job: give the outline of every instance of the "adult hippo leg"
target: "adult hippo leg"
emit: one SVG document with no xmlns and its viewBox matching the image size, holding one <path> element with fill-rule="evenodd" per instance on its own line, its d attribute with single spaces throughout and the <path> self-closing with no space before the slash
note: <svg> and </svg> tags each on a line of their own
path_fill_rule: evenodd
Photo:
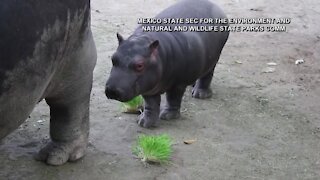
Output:
<svg viewBox="0 0 320 180">
<path fill-rule="evenodd" d="M 176 119 L 180 117 L 180 109 L 182 98 L 186 88 L 185 86 L 178 86 L 174 87 L 166 92 L 166 98 L 167 102 L 165 108 L 161 111 L 160 116 L 161 119 L 167 120 L 172 119 Z"/>
<path fill-rule="evenodd" d="M 73 161 L 81 158 L 84 154 L 86 147 L 88 139 L 89 129 L 89 94 L 84 93 L 79 99 L 70 100 L 67 102 L 63 99 L 74 95 L 71 94 L 57 98 L 50 98 L 46 99 L 46 100 L 50 107 L 50 135 L 52 141 L 43 148 L 35 158 L 39 160 L 45 161 L 49 164 L 54 165 L 60 165 L 68 161 Z M 78 92 L 80 96 L 80 92 Z"/>
<path fill-rule="evenodd" d="M 210 84 L 212 79 L 214 70 L 213 70 L 211 71 L 210 71 L 205 75 L 197 80 L 193 88 L 192 93 L 192 97 L 202 99 L 210 98 L 212 96 L 212 92 L 210 88 Z"/>
<path fill-rule="evenodd" d="M 68 161 L 74 161 L 80 158 L 84 155 L 88 140 L 89 128 L 89 103 L 92 84 L 92 71 L 96 60 L 95 49 L 92 38 L 91 40 L 70 58 L 71 62 L 67 63 L 62 73 L 57 76 L 53 83 L 55 84 L 46 98 L 46 101 L 50 107 L 50 130 L 51 142 L 44 147 L 37 155 L 36 159 L 44 161 L 52 165 L 60 165 Z"/>
<path fill-rule="evenodd" d="M 156 126 L 159 119 L 160 105 L 161 98 L 160 95 L 155 95 L 153 96 L 143 96 L 145 104 L 144 110 L 143 114 L 140 115 L 138 122 L 139 125 L 146 128 L 154 126 Z"/>
</svg>

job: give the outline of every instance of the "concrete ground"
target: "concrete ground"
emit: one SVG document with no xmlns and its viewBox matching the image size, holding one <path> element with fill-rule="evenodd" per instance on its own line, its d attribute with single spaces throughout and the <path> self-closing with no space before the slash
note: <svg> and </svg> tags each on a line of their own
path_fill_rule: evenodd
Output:
<svg viewBox="0 0 320 180">
<path fill-rule="evenodd" d="M 212 84 L 213 97 L 205 101 L 191 98 L 189 89 L 183 99 L 181 119 L 161 122 L 160 127 L 150 130 L 139 127 L 136 123 L 137 115 L 121 114 L 118 102 L 107 99 L 104 94 L 104 85 L 109 75 L 111 64 L 110 57 L 117 47 L 116 31 L 128 37 L 137 25 L 137 17 L 152 17 L 176 1 L 169 0 L 92 0 L 92 27 L 98 52 L 98 61 L 95 69 L 91 105 L 91 125 L 90 142 L 86 157 L 76 162 L 57 167 L 50 166 L 34 160 L 33 156 L 48 139 L 48 128 L 49 114 L 47 105 L 43 101 L 39 104 L 26 122 L 17 130 L 4 139 L 0 145 L 0 179 L 63 179 L 92 180 L 96 179 L 125 180 L 169 180 L 250 179 L 279 179 L 283 180 L 320 179 L 320 58 L 320 1 L 314 0 L 259 0 L 255 1 L 243 0 L 217 0 L 229 17 L 264 17 L 277 18 L 284 17 L 291 18 L 292 22 L 286 26 L 288 32 L 236 32 L 231 34 L 217 66 Z M 132 155 L 131 148 L 140 133 L 149 134 L 168 133 L 174 139 L 172 163 L 164 166 L 154 165 L 146 166 Z M 274 72 L 264 74 L 269 62 L 275 62 Z M 198 139 L 194 144 L 186 145 L 182 142 L 187 139 Z M 296 59 L 304 59 L 304 64 L 295 65 Z"/>
</svg>

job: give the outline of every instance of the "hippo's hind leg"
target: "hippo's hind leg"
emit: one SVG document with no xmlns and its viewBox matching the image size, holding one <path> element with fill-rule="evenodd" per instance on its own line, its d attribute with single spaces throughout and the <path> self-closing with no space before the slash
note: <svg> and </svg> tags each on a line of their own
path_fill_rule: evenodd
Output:
<svg viewBox="0 0 320 180">
<path fill-rule="evenodd" d="M 36 157 L 37 160 L 45 161 L 49 164 L 54 165 L 60 165 L 68 161 L 75 161 L 83 156 L 87 147 L 89 131 L 89 109 L 90 95 L 92 86 L 93 70 L 96 59 L 96 53 L 93 41 L 90 42 L 70 57 L 70 62 L 67 63 L 61 73 L 59 73 L 53 82 L 54 86 L 50 91 L 46 98 L 47 103 L 50 107 L 50 131 L 51 141 L 42 149 L 40 151 Z"/>
<path fill-rule="evenodd" d="M 177 86 L 179 87 L 175 87 L 166 92 L 166 98 L 167 102 L 165 108 L 161 111 L 160 116 L 161 119 L 167 120 L 172 119 L 176 119 L 180 117 L 180 109 L 182 98 L 186 88 L 185 86 Z"/>
<path fill-rule="evenodd" d="M 192 97 L 202 99 L 210 98 L 212 96 L 212 92 L 210 88 L 210 84 L 213 76 L 214 69 L 213 69 L 205 75 L 197 80 L 193 87 L 192 93 Z"/>
</svg>

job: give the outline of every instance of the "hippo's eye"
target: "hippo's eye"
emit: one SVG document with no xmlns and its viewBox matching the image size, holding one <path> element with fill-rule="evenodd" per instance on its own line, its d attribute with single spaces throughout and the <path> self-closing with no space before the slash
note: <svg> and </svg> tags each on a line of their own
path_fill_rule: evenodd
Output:
<svg viewBox="0 0 320 180">
<path fill-rule="evenodd" d="M 134 67 L 135 71 L 140 72 L 142 72 L 144 69 L 144 62 L 138 62 L 134 64 Z"/>
</svg>

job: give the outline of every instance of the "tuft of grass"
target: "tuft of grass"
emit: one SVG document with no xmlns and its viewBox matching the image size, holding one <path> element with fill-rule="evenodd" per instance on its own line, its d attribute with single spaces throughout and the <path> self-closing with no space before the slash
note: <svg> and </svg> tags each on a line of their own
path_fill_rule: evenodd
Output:
<svg viewBox="0 0 320 180">
<path fill-rule="evenodd" d="M 122 112 L 129 113 L 139 113 L 142 108 L 143 104 L 144 101 L 142 96 L 140 95 L 135 97 L 129 101 L 122 103 L 121 102 L 121 106 Z"/>
<path fill-rule="evenodd" d="M 136 146 L 134 146 L 133 150 L 133 154 L 134 154 L 144 162 L 153 163 L 159 163 L 161 164 L 168 163 L 172 153 L 172 148 L 171 150 L 172 141 L 171 139 L 168 135 L 164 134 L 162 135 L 157 135 L 159 136 L 153 135 L 154 136 L 140 135 L 138 138 Z"/>
</svg>

